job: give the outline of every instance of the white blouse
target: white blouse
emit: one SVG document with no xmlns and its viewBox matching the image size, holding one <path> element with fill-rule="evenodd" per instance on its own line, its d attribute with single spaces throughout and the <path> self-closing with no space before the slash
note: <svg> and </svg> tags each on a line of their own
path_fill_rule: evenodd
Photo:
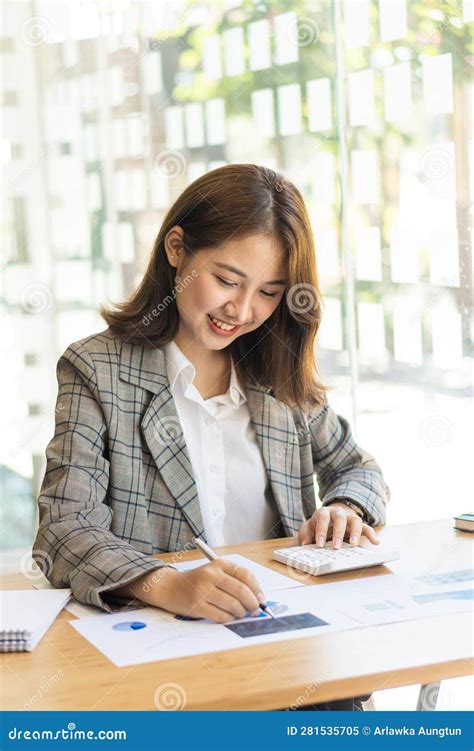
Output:
<svg viewBox="0 0 474 751">
<path fill-rule="evenodd" d="M 240 543 L 271 538 L 281 535 L 280 519 L 249 413 L 246 396 L 240 385 L 232 362 L 230 386 L 226 393 L 204 400 L 193 382 L 196 372 L 193 365 L 173 341 L 164 346 L 167 374 L 181 424 L 196 483 L 206 538 L 209 545 L 214 546 Z"/>
</svg>

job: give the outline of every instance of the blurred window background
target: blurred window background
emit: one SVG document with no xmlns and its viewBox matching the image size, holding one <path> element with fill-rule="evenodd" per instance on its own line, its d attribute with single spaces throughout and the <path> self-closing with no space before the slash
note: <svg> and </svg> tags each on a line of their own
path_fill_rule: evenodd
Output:
<svg viewBox="0 0 474 751">
<path fill-rule="evenodd" d="M 359 443 L 377 457 L 393 493 L 387 519 L 391 523 L 443 517 L 466 510 L 471 490 L 467 469 L 472 461 L 471 237 L 473 88 L 472 5 L 451 0 L 293 0 L 225 2 L 21 2 L 4 2 L 0 46 L 2 101 L 2 153 L 1 370 L 0 544 L 5 552 L 29 548 L 35 534 L 37 494 L 45 466 L 44 450 L 53 432 L 56 389 L 55 364 L 69 343 L 106 328 L 96 311 L 101 302 L 123 300 L 141 277 L 164 213 L 187 184 L 210 169 L 231 162 L 256 162 L 284 172 L 304 194 L 313 224 L 325 309 L 316 357 L 323 380 L 334 387 L 330 403 L 351 421 Z"/>
</svg>

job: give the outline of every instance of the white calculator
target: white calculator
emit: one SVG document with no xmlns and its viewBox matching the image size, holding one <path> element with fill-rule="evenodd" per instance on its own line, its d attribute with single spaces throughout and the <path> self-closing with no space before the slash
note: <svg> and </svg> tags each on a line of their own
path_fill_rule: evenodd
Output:
<svg viewBox="0 0 474 751">
<path fill-rule="evenodd" d="M 347 543 L 342 543 L 342 547 L 337 550 L 332 548 L 332 542 L 328 542 L 322 549 L 315 544 L 278 549 L 273 551 L 273 559 L 306 573 L 316 576 L 373 566 L 396 560 L 400 557 L 397 552 L 373 551 L 363 547 L 354 547 Z"/>
</svg>

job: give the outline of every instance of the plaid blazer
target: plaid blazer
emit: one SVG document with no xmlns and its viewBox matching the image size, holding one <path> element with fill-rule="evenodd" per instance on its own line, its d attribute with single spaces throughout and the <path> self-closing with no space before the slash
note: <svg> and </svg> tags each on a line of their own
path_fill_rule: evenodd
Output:
<svg viewBox="0 0 474 751">
<path fill-rule="evenodd" d="M 70 345 L 57 364 L 58 392 L 54 435 L 46 450 L 47 466 L 39 497 L 39 526 L 32 555 L 54 586 L 70 587 L 77 600 L 112 611 L 117 599 L 108 592 L 164 565 L 154 554 L 191 547 L 192 536 L 204 536 L 200 506 L 190 461 L 168 380 L 164 351 L 122 342 L 108 330 Z M 310 414 L 290 408 L 273 397 L 267 388 L 246 386 L 248 406 L 285 535 L 292 536 L 316 508 L 315 472 L 323 505 L 341 497 L 350 499 L 363 507 L 368 523 L 383 524 L 389 492 L 375 459 L 355 444 L 347 421 L 334 412 L 327 403 Z"/>
</svg>

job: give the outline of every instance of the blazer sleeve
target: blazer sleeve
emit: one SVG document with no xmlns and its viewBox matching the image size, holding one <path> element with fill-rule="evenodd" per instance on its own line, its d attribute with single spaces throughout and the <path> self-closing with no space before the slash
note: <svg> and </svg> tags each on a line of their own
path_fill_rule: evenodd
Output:
<svg viewBox="0 0 474 751">
<path fill-rule="evenodd" d="M 109 462 L 107 456 L 107 428 L 98 396 L 94 364 L 88 352 L 80 345 L 71 345 L 57 364 L 58 394 L 55 412 L 55 433 L 46 450 L 47 466 L 38 501 L 39 509 L 39 526 L 33 549 L 33 557 L 50 582 L 57 587 L 70 587 L 75 599 L 113 613 L 114 605 L 123 610 L 135 606 L 132 601 L 106 595 L 109 591 L 131 582 L 148 572 L 168 565 L 139 551 L 110 531 L 113 511 L 106 503 L 109 477 Z"/>
<path fill-rule="evenodd" d="M 357 445 L 353 437 L 350 426 L 346 419 L 336 414 L 326 399 L 324 405 L 317 411 L 309 416 L 308 423 L 311 438 L 313 463 L 318 482 L 321 501 L 323 506 L 336 500 L 346 498 L 361 507 L 364 512 L 364 520 L 372 526 L 386 523 L 386 505 L 390 498 L 390 491 L 384 480 L 381 470 L 374 457 Z"/>
</svg>

